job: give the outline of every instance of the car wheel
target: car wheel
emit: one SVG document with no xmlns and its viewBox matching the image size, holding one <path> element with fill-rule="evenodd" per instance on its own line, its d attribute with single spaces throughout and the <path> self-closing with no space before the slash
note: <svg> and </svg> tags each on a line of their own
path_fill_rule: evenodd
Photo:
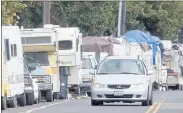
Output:
<svg viewBox="0 0 183 113">
<path fill-rule="evenodd" d="M 147 98 L 148 99 L 142 102 L 142 106 L 149 106 L 150 105 L 149 92 L 148 93 Z"/>
<path fill-rule="evenodd" d="M 153 103 L 153 93 L 151 93 L 150 100 L 149 101 L 149 105 L 152 105 Z"/>
<path fill-rule="evenodd" d="M 103 102 L 99 102 L 94 100 L 91 100 L 91 105 L 94 106 L 103 105 Z"/>
</svg>

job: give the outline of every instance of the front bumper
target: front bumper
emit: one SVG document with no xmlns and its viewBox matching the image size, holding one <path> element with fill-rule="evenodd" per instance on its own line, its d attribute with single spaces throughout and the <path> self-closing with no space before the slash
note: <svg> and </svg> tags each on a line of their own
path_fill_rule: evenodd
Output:
<svg viewBox="0 0 183 113">
<path fill-rule="evenodd" d="M 101 88 L 97 88 L 99 89 L 94 89 L 93 91 L 93 88 L 91 92 L 92 98 L 92 100 L 101 101 L 105 101 L 107 102 L 110 101 L 108 102 L 112 101 L 116 101 L 131 102 L 141 102 L 147 99 L 148 91 L 148 89 L 130 89 L 132 88 L 126 89 L 118 89 L 120 90 L 115 89 Z M 122 95 L 118 96 L 114 96 L 114 92 L 117 91 L 122 91 L 123 93 Z"/>
<path fill-rule="evenodd" d="M 53 89 L 52 86 L 53 88 L 52 84 L 38 84 L 38 87 L 40 91 L 45 90 L 52 90 Z"/>
<path fill-rule="evenodd" d="M 83 92 L 91 92 L 91 83 L 82 83 L 84 84 L 80 84 L 80 85 L 79 88 L 80 86 L 80 90 L 81 94 Z"/>
</svg>

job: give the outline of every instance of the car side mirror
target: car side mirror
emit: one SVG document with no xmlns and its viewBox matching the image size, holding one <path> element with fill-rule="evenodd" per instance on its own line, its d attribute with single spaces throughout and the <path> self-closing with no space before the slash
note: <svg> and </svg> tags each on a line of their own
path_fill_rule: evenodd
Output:
<svg viewBox="0 0 183 113">
<path fill-rule="evenodd" d="M 148 70 L 147 75 L 150 75 L 154 74 L 154 70 Z"/>
<path fill-rule="evenodd" d="M 33 71 L 36 70 L 36 66 L 29 66 L 28 69 L 29 71 Z"/>
</svg>

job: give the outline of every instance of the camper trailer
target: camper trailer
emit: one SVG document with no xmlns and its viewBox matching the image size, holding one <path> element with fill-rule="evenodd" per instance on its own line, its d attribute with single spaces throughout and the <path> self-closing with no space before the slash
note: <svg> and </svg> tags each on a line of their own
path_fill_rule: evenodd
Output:
<svg viewBox="0 0 183 113">
<path fill-rule="evenodd" d="M 93 73 L 95 69 L 95 66 L 98 65 L 98 64 L 95 58 L 95 52 L 82 52 L 82 63 L 81 72 L 82 76 L 80 85 L 79 86 L 81 94 L 88 94 L 86 95 L 90 96 L 91 90 L 91 86 L 93 75 L 89 74 L 92 73 Z"/>
<path fill-rule="evenodd" d="M 59 68 L 61 84 L 61 92 L 65 92 L 65 94 L 60 96 L 64 97 L 68 94 L 67 87 L 69 88 L 69 92 L 78 94 L 80 93 L 79 89 L 78 85 L 79 86 L 81 79 L 81 60 L 82 54 L 81 50 L 82 40 L 82 35 L 80 32 L 79 28 L 75 27 L 67 28 L 59 28 L 57 29 L 58 37 L 57 43 L 58 57 L 58 61 L 57 61 Z"/>
<path fill-rule="evenodd" d="M 54 28 L 59 26 L 48 25 L 45 25 L 44 28 L 26 29 L 21 29 L 21 39 L 24 53 L 29 66 L 34 65 L 36 65 L 36 69 L 33 71 L 31 73 L 33 79 L 37 79 L 38 87 L 41 94 L 41 97 L 45 98 L 47 102 L 51 102 L 59 98 L 60 90 L 60 83 L 57 63 L 56 62 L 57 58 L 56 43 L 57 37 L 57 33 L 55 29 Z"/>
<path fill-rule="evenodd" d="M 2 98 L 2 109 L 6 109 L 7 105 L 8 105 L 11 107 L 17 107 L 17 103 L 19 103 L 20 106 L 25 106 L 26 104 L 26 98 L 24 90 L 25 86 L 24 85 L 24 72 L 23 53 L 20 36 L 20 31 L 18 27 L 19 26 L 2 26 L 2 53 L 3 59 L 2 64 Z"/>
<path fill-rule="evenodd" d="M 167 68 L 167 84 L 168 88 L 178 89 L 182 89 L 183 84 L 182 83 L 183 78 L 182 73 L 182 57 L 183 56 L 179 55 L 179 50 L 167 50 L 163 52 L 165 53 L 164 54 L 163 58 L 164 64 Z"/>
</svg>

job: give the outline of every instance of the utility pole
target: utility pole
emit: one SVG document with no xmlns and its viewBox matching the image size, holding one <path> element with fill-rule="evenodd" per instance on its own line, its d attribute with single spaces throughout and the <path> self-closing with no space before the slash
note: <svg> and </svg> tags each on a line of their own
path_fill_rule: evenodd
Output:
<svg viewBox="0 0 183 113">
<path fill-rule="evenodd" d="M 119 2 L 119 8 L 118 21 L 118 36 L 123 35 L 125 33 L 125 29 L 126 15 L 126 1 L 122 0 Z"/>
<path fill-rule="evenodd" d="M 43 13 L 43 25 L 46 24 L 50 24 L 50 16 L 51 4 L 51 0 L 47 1 L 44 0 Z"/>
</svg>

